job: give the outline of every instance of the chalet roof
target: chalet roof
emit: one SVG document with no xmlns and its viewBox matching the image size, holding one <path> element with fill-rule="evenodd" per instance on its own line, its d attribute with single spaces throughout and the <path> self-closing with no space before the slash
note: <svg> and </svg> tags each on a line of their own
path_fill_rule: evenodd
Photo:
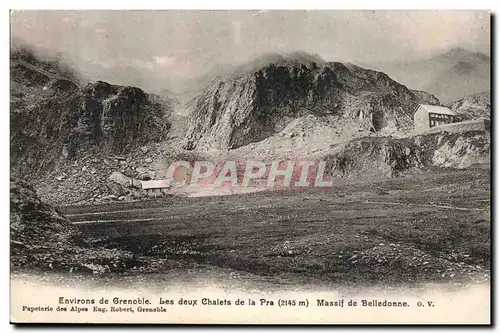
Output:
<svg viewBox="0 0 500 334">
<path fill-rule="evenodd" d="M 439 106 L 429 105 L 425 105 L 421 104 L 415 111 L 416 112 L 421 109 L 428 113 L 433 113 L 449 115 L 455 116 L 458 114 L 457 113 L 448 108 Z"/>
</svg>

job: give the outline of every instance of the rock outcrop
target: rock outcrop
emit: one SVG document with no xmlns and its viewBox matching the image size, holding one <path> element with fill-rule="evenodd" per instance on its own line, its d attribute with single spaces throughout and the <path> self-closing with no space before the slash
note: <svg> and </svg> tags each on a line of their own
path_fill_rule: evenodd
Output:
<svg viewBox="0 0 500 334">
<path fill-rule="evenodd" d="M 296 58 L 272 58 L 272 62 L 264 64 L 257 62 L 261 67 L 250 67 L 250 70 L 236 70 L 233 75 L 218 78 L 197 98 L 194 110 L 191 114 L 187 134 L 186 149 L 234 149 L 251 143 L 260 141 L 281 131 L 293 120 L 310 114 L 323 118 L 345 118 L 371 132 L 377 132 L 388 126 L 402 128 L 410 125 L 412 112 L 418 102 L 418 98 L 406 87 L 391 79 L 384 73 L 366 69 L 350 64 L 319 62 L 316 58 L 308 59 L 303 56 Z"/>
<path fill-rule="evenodd" d="M 454 168 L 461 169 L 470 167 L 476 164 L 489 164 L 491 159 L 490 154 L 491 154 L 490 137 L 483 134 L 479 133 L 472 136 L 454 136 L 450 138 L 444 138 L 441 142 L 439 146 L 434 152 L 432 158 L 432 165 L 445 168 Z"/>
<path fill-rule="evenodd" d="M 412 139 L 396 139 L 385 137 L 373 138 L 359 138 L 337 148 L 335 153 L 326 157 L 327 169 L 330 175 L 337 177 L 359 177 L 363 178 L 376 177 L 393 177 L 408 173 L 420 168 L 424 167 L 423 152 L 420 146 L 416 145 Z"/>
<path fill-rule="evenodd" d="M 438 133 L 408 138 L 374 137 L 359 138 L 333 148 L 331 153 L 324 155 L 322 159 L 327 162 L 326 169 L 329 175 L 336 177 L 351 177 L 362 178 L 385 177 L 398 177 L 431 168 L 452 168 L 461 169 L 468 168 L 477 164 L 488 164 L 490 160 L 490 138 L 489 133 L 482 131 L 469 131 L 461 133 Z"/>
</svg>

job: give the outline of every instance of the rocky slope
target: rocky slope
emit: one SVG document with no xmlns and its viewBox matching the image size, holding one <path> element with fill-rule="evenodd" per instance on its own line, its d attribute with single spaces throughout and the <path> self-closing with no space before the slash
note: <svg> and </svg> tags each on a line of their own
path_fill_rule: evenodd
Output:
<svg viewBox="0 0 500 334">
<path fill-rule="evenodd" d="M 480 165 L 486 166 L 490 163 L 491 145 L 490 133 L 483 131 L 469 131 L 460 133 L 449 133 L 445 132 L 409 137 L 398 138 L 391 136 L 371 136 L 356 138 L 340 143 L 321 146 L 317 145 L 314 151 L 311 142 L 311 138 L 298 136 L 297 140 L 293 137 L 290 146 L 294 146 L 299 150 L 309 151 L 305 154 L 297 155 L 292 154 L 280 155 L 272 151 L 263 150 L 259 145 L 267 142 L 264 141 L 252 146 L 251 150 L 234 150 L 229 153 L 231 159 L 253 159 L 267 162 L 268 170 L 272 161 L 279 160 L 290 161 L 316 161 L 315 166 L 321 161 L 326 161 L 325 173 L 335 178 L 375 179 L 400 177 L 413 174 L 428 170 L 446 168 L 463 169 Z M 298 181 L 300 177 L 300 169 L 291 179 Z M 305 139 L 304 144 L 301 143 L 301 139 Z"/>
<path fill-rule="evenodd" d="M 112 85 L 101 81 L 81 86 L 75 75 L 54 65 L 49 60 L 41 60 L 25 50 L 18 51 L 14 50 L 11 55 L 11 119 L 11 171 L 20 177 L 39 178 L 65 164 L 74 162 L 83 154 L 98 152 L 102 154 L 126 154 L 148 143 L 161 141 L 167 137 L 170 126 L 168 116 L 170 112 L 167 104 L 137 88 Z"/>
<path fill-rule="evenodd" d="M 35 270 L 39 269 L 69 272 L 81 272 L 101 274 L 107 272 L 123 270 L 134 262 L 133 256 L 129 253 L 113 249 L 95 248 L 91 247 L 78 230 L 58 211 L 41 201 L 32 187 L 27 183 L 11 178 L 10 183 L 10 262 L 12 270 Z"/>
<path fill-rule="evenodd" d="M 174 148 L 164 147 L 162 143 L 151 143 L 125 155 L 118 155 L 86 152 L 73 162 L 59 167 L 46 177 L 37 181 L 36 188 L 39 192 L 41 199 L 50 204 L 56 205 L 63 204 L 80 204 L 113 201 L 142 200 L 164 195 L 161 191 L 149 193 L 142 189 L 141 180 L 161 179 L 166 172 L 169 165 L 172 161 L 183 160 L 183 158 L 168 157 L 174 152 Z"/>
<path fill-rule="evenodd" d="M 365 69 L 349 64 L 322 62 L 316 58 L 309 58 L 301 54 L 299 57 L 271 57 L 271 62 L 257 61 L 236 70 L 233 74 L 218 78 L 197 98 L 194 109 L 190 116 L 185 147 L 189 149 L 232 149 L 263 140 L 281 131 L 295 119 L 310 115 L 329 121 L 334 129 L 343 120 L 348 120 L 346 126 L 339 130 L 350 131 L 354 128 L 367 132 L 378 132 L 387 128 L 401 129 L 409 126 L 412 120 L 410 115 L 418 102 L 418 98 L 407 88 L 391 79 L 384 73 Z"/>
<path fill-rule="evenodd" d="M 480 93 L 478 94 L 474 94 L 454 102 L 449 105 L 450 108 L 458 113 L 461 118 L 465 120 L 469 120 L 483 118 L 491 118 L 491 93 Z"/>
<path fill-rule="evenodd" d="M 30 245 L 34 247 L 41 243 L 66 245 L 74 243 L 83 243 L 75 226 L 73 225 L 57 211 L 40 200 L 31 186 L 22 181 L 11 179 L 10 182 L 10 225 L 11 241 L 13 250 L 26 248 Z"/>
<path fill-rule="evenodd" d="M 333 177 L 354 177 L 358 178 L 385 177 L 395 177 L 402 176 L 428 169 L 437 168 L 451 168 L 462 169 L 482 164 L 490 164 L 491 140 L 489 133 L 480 131 L 472 131 L 461 133 L 442 133 L 406 138 L 378 137 L 356 139 L 349 142 L 335 147 L 327 154 L 321 158 L 327 162 L 327 172 Z"/>
</svg>

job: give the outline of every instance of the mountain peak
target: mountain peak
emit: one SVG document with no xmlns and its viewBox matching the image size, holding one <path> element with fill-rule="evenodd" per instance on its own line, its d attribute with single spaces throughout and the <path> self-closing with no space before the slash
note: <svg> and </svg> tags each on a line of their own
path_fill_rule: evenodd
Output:
<svg viewBox="0 0 500 334">
<path fill-rule="evenodd" d="M 386 128 L 403 128 L 410 123 L 408 116 L 418 102 L 416 96 L 404 86 L 394 81 L 384 73 L 335 62 L 325 62 L 307 54 L 295 53 L 287 57 L 280 55 L 261 58 L 247 66 L 244 72 L 237 72 L 231 76 L 214 81 L 196 100 L 190 118 L 184 147 L 189 150 L 198 149 L 234 149 L 267 139 L 281 132 L 294 120 L 310 115 L 329 122 L 333 124 L 334 138 L 345 138 L 363 133 L 379 132 Z"/>
<path fill-rule="evenodd" d="M 299 66 L 303 65 L 307 66 L 322 65 L 327 63 L 320 56 L 303 52 L 291 52 L 287 53 L 268 53 L 262 54 L 247 62 L 238 66 L 232 71 L 231 76 L 239 76 L 243 74 L 249 74 L 267 67 L 275 65 L 278 66 Z"/>
<path fill-rule="evenodd" d="M 449 70 L 451 71 L 455 71 L 460 74 L 470 74 L 475 69 L 475 65 L 465 61 L 460 61 L 454 66 Z"/>
<path fill-rule="evenodd" d="M 464 48 L 457 47 L 451 49 L 437 57 L 439 59 L 443 61 L 447 60 L 455 62 L 462 62 L 466 61 L 473 62 L 490 62 L 490 57 L 482 53 L 470 51 Z"/>
</svg>

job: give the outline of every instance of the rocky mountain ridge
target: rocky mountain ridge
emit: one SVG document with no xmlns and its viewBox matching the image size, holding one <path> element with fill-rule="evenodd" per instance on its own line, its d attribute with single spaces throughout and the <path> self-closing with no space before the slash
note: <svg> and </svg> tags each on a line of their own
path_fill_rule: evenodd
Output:
<svg viewBox="0 0 500 334">
<path fill-rule="evenodd" d="M 147 93 L 136 87 L 118 86 L 101 81 L 85 84 L 76 81 L 77 76 L 66 76 L 49 66 L 40 66 L 39 61 L 27 62 L 28 57 L 11 61 L 11 170 L 15 176 L 32 179 L 43 200 L 52 204 L 139 200 L 169 194 L 168 190 L 152 193 L 141 189 L 141 180 L 163 178 L 171 162 L 182 160 L 192 161 L 236 158 L 261 160 L 267 163 L 273 159 L 292 158 L 329 159 L 327 172 L 336 177 L 366 176 L 379 177 L 393 177 L 433 167 L 448 166 L 455 168 L 468 168 L 474 160 L 485 162 L 489 157 L 489 140 L 485 134 L 464 134 L 460 139 L 454 138 L 446 147 L 447 135 L 426 147 L 407 137 L 404 130 L 412 127 L 411 112 L 418 103 L 439 104 L 439 100 L 427 92 L 408 89 L 381 72 L 364 69 L 352 64 L 330 63 L 302 54 L 288 58 L 280 56 L 265 57 L 218 77 L 189 106 L 182 106 L 167 97 Z M 183 128 L 184 113 L 179 108 L 194 108 L 187 131 Z M 472 104 L 463 102 L 451 108 L 462 109 Z M 435 160 L 429 158 L 436 151 L 442 152 Z M 184 149 L 176 144 L 184 140 Z"/>
<path fill-rule="evenodd" d="M 382 71 L 386 73 L 399 82 L 413 89 L 422 90 L 435 95 L 442 103 L 447 104 L 453 101 L 463 98 L 468 95 L 474 94 L 490 90 L 491 57 L 482 53 L 470 51 L 463 48 L 453 48 L 440 54 L 424 59 L 412 61 L 394 61 L 380 62 L 369 64 L 365 64 L 362 66 Z"/>
</svg>

